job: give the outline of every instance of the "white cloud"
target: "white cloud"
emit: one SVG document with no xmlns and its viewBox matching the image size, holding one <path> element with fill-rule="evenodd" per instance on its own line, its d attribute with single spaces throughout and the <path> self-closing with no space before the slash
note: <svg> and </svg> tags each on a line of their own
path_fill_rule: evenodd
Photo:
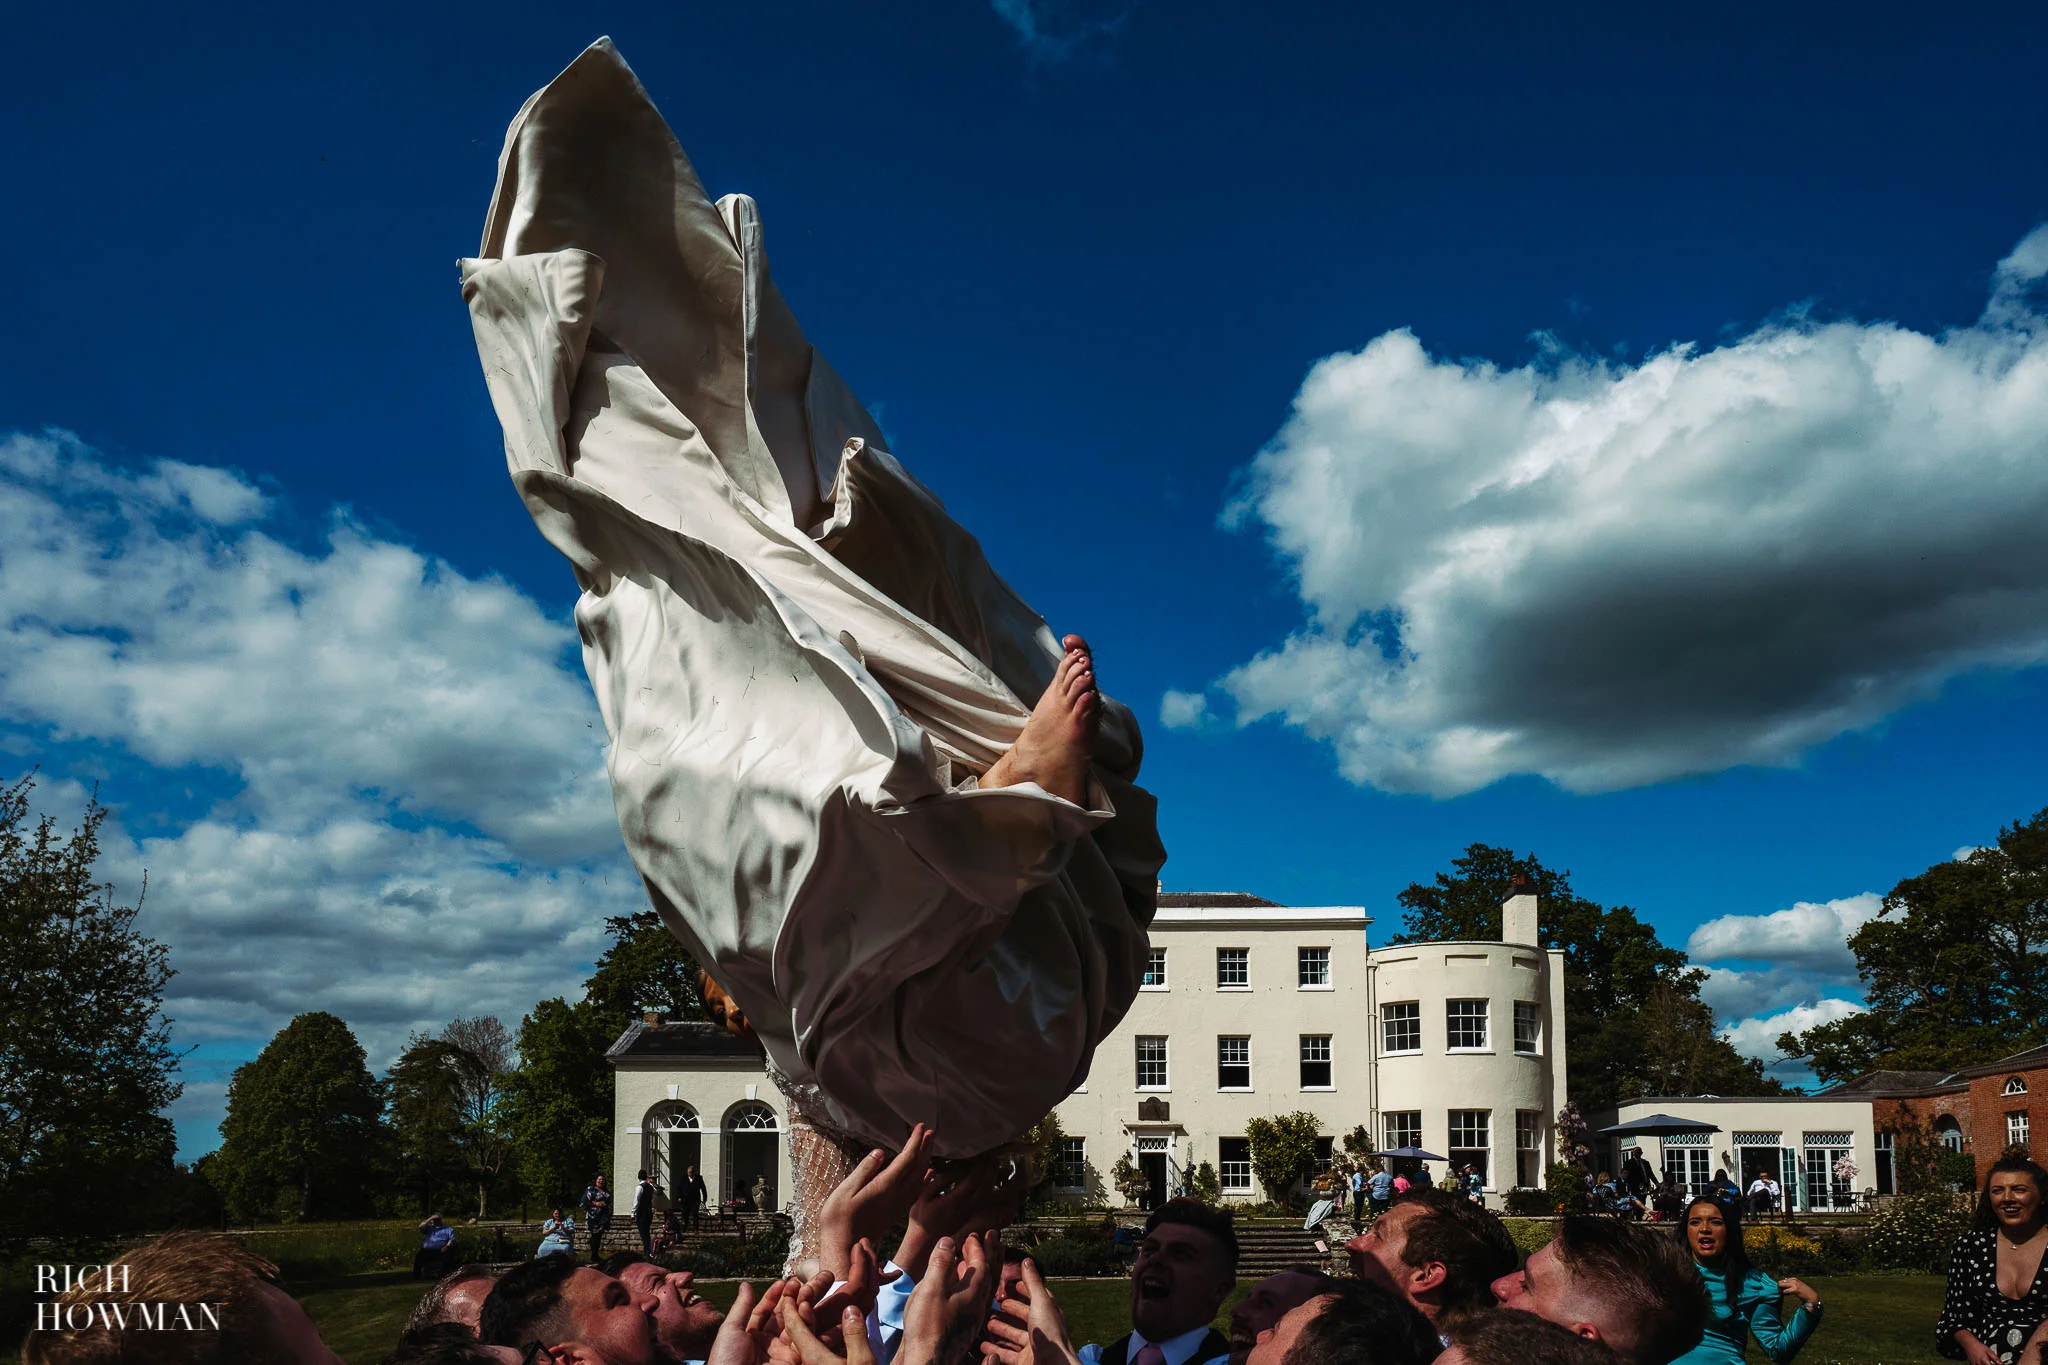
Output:
<svg viewBox="0 0 2048 1365">
<path fill-rule="evenodd" d="M 1866 1007 L 1855 1002 L 1838 999 L 1823 999 L 1813 1003 L 1800 1005 L 1766 1017 L 1746 1019 L 1723 1029 L 1722 1034 L 1742 1055 L 1764 1061 L 1768 1069 L 1787 1061 L 1776 1047 L 1776 1039 L 1785 1032 L 1799 1033 L 1821 1024 L 1831 1023 L 1866 1011 Z"/>
<path fill-rule="evenodd" d="M 1884 898 L 1873 891 L 1822 903 L 1800 902 L 1789 908 L 1762 915 L 1725 915 L 1703 923 L 1691 933 L 1685 950 L 1696 961 L 1754 960 L 1851 981 L 1856 980 L 1856 964 L 1846 939 L 1881 911 Z"/>
<path fill-rule="evenodd" d="M 411 548 L 378 539 L 338 514 L 321 553 L 302 553 L 243 523 L 265 510 L 261 493 L 230 472 L 162 462 L 141 473 L 116 469 L 66 436 L 12 436 L 0 446 L 0 712 L 68 737 L 116 743 L 155 766 L 206 765 L 235 773 L 268 821 L 318 824 L 369 794 L 411 814 L 462 820 L 527 857 L 587 858 L 619 846 L 600 761 L 603 734 L 588 687 L 573 664 L 574 631 L 499 580 L 474 580 Z"/>
<path fill-rule="evenodd" d="M 1951 855 L 1951 861 L 1958 862 L 1966 861 L 1970 856 L 1982 850 L 1986 846 L 1972 845 L 1965 845 L 1957 848 Z"/>
<path fill-rule="evenodd" d="M 1161 724 L 1171 729 L 1189 729 L 1199 727 L 1208 717 L 1207 697 L 1200 693 L 1189 693 L 1168 689 L 1163 694 L 1159 713 Z"/>
<path fill-rule="evenodd" d="M 1888 323 L 1824 322 L 1799 312 L 1710 351 L 1682 345 L 1633 366 L 1555 351 L 1519 369 L 1432 358 L 1405 329 L 1317 363 L 1302 386 L 1289 422 L 1256 460 L 1226 522 L 1260 524 L 1291 570 L 1308 618 L 1301 631 L 1220 678 L 1242 725 L 1273 715 L 1332 745 L 1346 777 L 1387 790 L 1456 795 L 1513 774 L 1540 774 L 1573 791 L 1609 790 L 1744 764 L 1783 765 L 1840 733 L 1868 727 L 1962 673 L 2048 662 L 2048 340 L 2048 319 L 2031 295 L 2048 275 L 2048 227 L 2039 228 L 1999 264 L 1981 321 L 1933 336 Z"/>
<path fill-rule="evenodd" d="M 388 1064 L 412 1029 L 436 1029 L 458 1014 L 496 1013 L 512 1025 L 542 997 L 574 994 L 603 943 L 602 920 L 646 903 L 622 849 L 601 764 L 603 735 L 569 627 L 499 580 L 478 580 L 336 515 L 323 546 L 298 550 L 265 532 L 270 500 L 236 473 L 168 462 L 126 470 L 62 435 L 0 440 L 0 719 L 12 727 L 9 768 L 44 763 L 36 802 L 68 828 L 87 796 L 63 765 L 81 752 L 90 768 L 125 755 L 163 771 L 136 782 L 125 758 L 100 793 L 118 813 L 102 830 L 102 872 L 131 900 L 148 880 L 140 928 L 169 945 L 176 975 L 165 996 L 180 1045 L 202 1044 L 175 1112 L 191 1155 L 211 1147 L 227 1072 L 295 1014 L 325 1008 L 349 1021 L 377 1067 Z M 187 788 L 191 768 L 214 772 L 222 798 L 197 815 L 164 811 L 157 787 Z"/>
</svg>

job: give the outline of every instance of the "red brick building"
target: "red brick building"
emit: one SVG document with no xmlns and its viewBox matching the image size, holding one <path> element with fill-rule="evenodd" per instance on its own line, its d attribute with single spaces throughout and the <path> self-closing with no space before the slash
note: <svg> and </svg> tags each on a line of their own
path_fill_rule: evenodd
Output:
<svg viewBox="0 0 2048 1365">
<path fill-rule="evenodd" d="M 1894 1139 L 1904 1118 L 1910 1114 L 1953 1150 L 1966 1150 L 1974 1157 L 1980 1183 L 1994 1160 L 2014 1144 L 2039 1153 L 2048 1142 L 2048 1045 L 1952 1072 L 1883 1070 L 1866 1073 L 1822 1092 L 1837 1099 L 1864 1093 L 1871 1098 L 1878 1150 L 1875 1183 L 1880 1194 L 1896 1192 L 1891 1157 Z"/>
</svg>

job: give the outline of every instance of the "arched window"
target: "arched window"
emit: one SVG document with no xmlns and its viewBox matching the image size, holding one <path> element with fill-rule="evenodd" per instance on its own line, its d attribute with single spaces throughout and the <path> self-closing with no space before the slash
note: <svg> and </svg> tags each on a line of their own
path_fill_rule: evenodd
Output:
<svg viewBox="0 0 2048 1365">
<path fill-rule="evenodd" d="M 724 1126 L 728 1131 L 778 1131 L 780 1126 L 774 1111 L 767 1106 L 756 1102 L 743 1102 L 728 1111 Z"/>
<path fill-rule="evenodd" d="M 2028 1094 L 2028 1089 L 2023 1078 L 2016 1076 L 2010 1078 L 2005 1082 L 2002 1093 L 2005 1096 L 2018 1096 Z"/>
<path fill-rule="evenodd" d="M 720 1196 L 728 1202 L 736 1200 L 758 1212 L 773 1212 L 779 1205 L 778 1193 L 782 1126 L 773 1108 L 755 1101 L 743 1101 L 726 1110 L 722 1123 L 720 1175 Z"/>
<path fill-rule="evenodd" d="M 677 1191 L 679 1178 L 692 1168 L 700 1168 L 702 1156 L 699 1116 L 692 1106 L 680 1101 L 665 1101 L 650 1108 L 642 1123 L 642 1168 L 647 1169 L 662 1192 L 672 1195 Z"/>
<path fill-rule="evenodd" d="M 679 1101 L 666 1101 L 655 1106 L 648 1113 L 641 1126 L 648 1132 L 660 1132 L 699 1131 L 700 1124 L 697 1112 L 689 1104 Z"/>
<path fill-rule="evenodd" d="M 1936 1119 L 1933 1127 L 1936 1138 L 1947 1149 L 1954 1152 L 1962 1152 L 1964 1144 L 1963 1133 L 1959 1122 L 1953 1116 L 1943 1115 Z"/>
</svg>

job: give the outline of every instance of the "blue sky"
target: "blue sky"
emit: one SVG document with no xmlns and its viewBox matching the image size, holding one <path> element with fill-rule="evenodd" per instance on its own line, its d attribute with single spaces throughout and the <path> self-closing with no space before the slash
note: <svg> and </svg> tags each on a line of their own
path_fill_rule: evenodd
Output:
<svg viewBox="0 0 2048 1365">
<path fill-rule="evenodd" d="M 1506 5 L 1420 12 L 961 1 L 945 5 L 522 7 L 218 13 L 49 7 L 11 22 L 21 65 L 0 95 L 12 286 L 0 341 L 0 771 L 41 765 L 47 807 L 66 813 L 94 780 L 117 813 L 107 867 L 127 887 L 151 873 L 145 923 L 172 944 L 188 1092 L 177 1113 L 187 1156 L 212 1147 L 225 1073 L 300 1008 L 335 1009 L 384 1064 L 410 1029 L 576 989 L 610 914 L 639 894 L 616 846 L 568 616 L 574 585 L 511 493 L 453 269 L 476 244 L 505 126 L 523 99 L 604 32 L 632 62 L 712 188 L 760 201 L 777 278 L 812 338 L 874 408 L 893 444 L 1055 627 L 1089 635 L 1106 685 L 1148 721 L 1147 783 L 1161 796 L 1169 888 L 1242 889 L 1297 903 L 1363 903 L 1391 931 L 1397 893 L 1478 839 L 1534 852 L 1715 965 L 1714 999 L 1746 1048 L 1856 1000 L 1842 937 L 1892 884 L 2048 804 L 2048 564 L 2036 542 L 2048 496 L 2048 148 L 2048 22 L 2036 6 L 1786 14 L 1776 7 L 1537 14 Z"/>
</svg>

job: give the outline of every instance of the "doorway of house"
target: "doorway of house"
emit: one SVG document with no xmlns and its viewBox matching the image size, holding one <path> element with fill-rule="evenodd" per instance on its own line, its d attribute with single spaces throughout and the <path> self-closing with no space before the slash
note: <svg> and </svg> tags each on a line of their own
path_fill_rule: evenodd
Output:
<svg viewBox="0 0 2048 1365">
<path fill-rule="evenodd" d="M 701 1169 L 701 1132 L 697 1114 L 687 1103 L 671 1100 L 650 1111 L 643 1123 L 644 1140 L 642 1166 L 647 1169 L 663 1195 L 673 1198 L 677 1195 L 684 1172 L 693 1166 Z"/>
<path fill-rule="evenodd" d="M 1161 1137 L 1139 1137 L 1139 1168 L 1148 1185 L 1141 1206 L 1147 1210 L 1155 1209 L 1167 1200 L 1168 1152 L 1168 1139 Z"/>
<path fill-rule="evenodd" d="M 750 1101 L 736 1105 L 727 1113 L 723 1126 L 721 1160 L 721 1197 L 724 1201 L 741 1200 L 754 1207 L 756 1212 L 770 1212 L 780 1206 L 778 1179 L 780 1132 L 775 1113 L 765 1105 Z M 757 1200 L 754 1192 L 757 1182 L 765 1182 L 765 1200 Z"/>
</svg>

